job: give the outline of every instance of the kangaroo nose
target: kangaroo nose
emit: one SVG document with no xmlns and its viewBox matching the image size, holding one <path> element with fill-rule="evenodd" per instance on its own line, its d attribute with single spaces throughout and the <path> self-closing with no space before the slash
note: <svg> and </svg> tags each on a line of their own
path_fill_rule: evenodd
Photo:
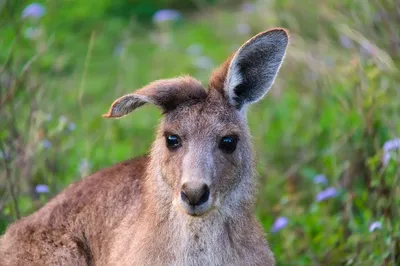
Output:
<svg viewBox="0 0 400 266">
<path fill-rule="evenodd" d="M 210 192 L 208 185 L 207 185 L 203 183 L 191 182 L 187 182 L 182 185 L 181 192 L 181 197 L 184 202 L 192 206 L 201 205 L 207 202 L 209 198 Z"/>
</svg>

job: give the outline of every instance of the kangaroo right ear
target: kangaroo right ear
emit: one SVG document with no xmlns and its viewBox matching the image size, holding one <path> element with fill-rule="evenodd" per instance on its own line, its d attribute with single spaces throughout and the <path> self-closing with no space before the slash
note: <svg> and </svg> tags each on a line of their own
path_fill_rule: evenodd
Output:
<svg viewBox="0 0 400 266">
<path fill-rule="evenodd" d="M 255 102 L 261 99 L 268 91 L 272 85 L 282 63 L 288 43 L 288 35 L 285 29 L 274 29 L 260 33 L 249 40 L 233 55 L 232 59 L 228 59 L 220 68 L 215 71 L 210 80 L 210 86 L 223 91 L 229 102 L 240 110 L 244 106 Z"/>
<path fill-rule="evenodd" d="M 125 116 L 137 108 L 147 103 L 152 103 L 162 108 L 164 112 L 174 109 L 179 105 L 187 101 L 197 99 L 205 98 L 207 94 L 200 82 L 191 77 L 180 77 L 176 78 L 155 81 L 133 93 L 125 95 L 114 101 L 107 114 L 104 114 L 103 117 L 108 118 L 117 118 Z"/>
</svg>

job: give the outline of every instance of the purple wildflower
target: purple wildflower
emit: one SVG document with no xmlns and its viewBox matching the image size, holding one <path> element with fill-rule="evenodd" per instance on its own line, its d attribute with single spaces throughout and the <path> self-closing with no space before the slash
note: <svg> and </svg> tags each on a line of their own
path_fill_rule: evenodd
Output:
<svg viewBox="0 0 400 266">
<path fill-rule="evenodd" d="M 8 152 L 6 151 L 1 151 L 0 149 L 0 159 L 9 159 L 10 157 Z"/>
<path fill-rule="evenodd" d="M 47 185 L 43 184 L 40 184 L 36 186 L 35 189 L 36 193 L 48 193 L 49 191 L 49 187 Z"/>
<path fill-rule="evenodd" d="M 347 49 L 353 48 L 354 46 L 353 41 L 351 39 L 344 35 L 340 35 L 339 40 L 340 43 L 342 47 L 346 48 Z"/>
<path fill-rule="evenodd" d="M 114 51 L 113 52 L 114 56 L 119 56 L 123 53 L 124 49 L 124 45 L 121 43 L 117 44 L 114 48 Z"/>
<path fill-rule="evenodd" d="M 383 146 L 383 152 L 384 152 L 382 160 L 382 164 L 385 166 L 387 165 L 390 160 L 391 156 L 390 155 L 390 151 L 398 149 L 400 149 L 400 138 L 396 138 L 385 142 Z"/>
<path fill-rule="evenodd" d="M 382 223 L 378 221 L 374 221 L 376 222 L 371 223 L 369 227 L 369 232 L 373 232 L 374 231 L 382 228 Z"/>
<path fill-rule="evenodd" d="M 372 56 L 376 55 L 376 49 L 369 41 L 365 40 L 361 42 L 360 46 L 360 50 L 361 54 L 365 55 L 366 56 Z"/>
<path fill-rule="evenodd" d="M 397 139 L 393 139 L 385 142 L 383 146 L 383 150 L 386 152 L 396 149 L 399 149 L 400 147 L 400 138 L 395 138 Z"/>
<path fill-rule="evenodd" d="M 386 152 L 383 154 L 382 160 L 382 164 L 385 166 L 388 164 L 391 158 L 391 157 L 390 153 Z"/>
<path fill-rule="evenodd" d="M 320 174 L 318 176 L 317 174 L 314 178 L 314 183 L 317 184 L 327 184 L 328 182 L 325 176 L 326 175 Z"/>
<path fill-rule="evenodd" d="M 289 222 L 289 221 L 287 217 L 279 216 L 275 221 L 271 229 L 271 232 L 274 233 L 275 233 L 281 230 L 287 226 Z"/>
<path fill-rule="evenodd" d="M 68 125 L 68 129 L 71 131 L 74 131 L 76 128 L 76 124 L 72 122 L 71 121 Z"/>
<path fill-rule="evenodd" d="M 154 24 L 155 23 L 160 23 L 168 21 L 174 21 L 178 20 L 181 16 L 181 14 L 179 11 L 171 9 L 163 9 L 161 10 L 160 10 L 155 13 L 154 14 L 152 18 Z"/>
<path fill-rule="evenodd" d="M 328 188 L 318 193 L 315 200 L 318 202 L 320 202 L 326 200 L 330 198 L 336 197 L 338 193 L 336 189 L 337 188 L 331 187 Z"/>
<path fill-rule="evenodd" d="M 52 145 L 50 141 L 46 139 L 42 141 L 42 146 L 46 149 L 52 148 L 51 147 Z"/>
<path fill-rule="evenodd" d="M 33 3 L 25 7 L 25 8 L 22 13 L 22 18 L 33 18 L 38 19 L 42 17 L 45 13 L 46 11 L 43 5 L 42 5 L 38 3 Z"/>
<path fill-rule="evenodd" d="M 335 63 L 332 57 L 326 56 L 324 57 L 324 61 L 328 67 L 333 67 Z"/>
</svg>

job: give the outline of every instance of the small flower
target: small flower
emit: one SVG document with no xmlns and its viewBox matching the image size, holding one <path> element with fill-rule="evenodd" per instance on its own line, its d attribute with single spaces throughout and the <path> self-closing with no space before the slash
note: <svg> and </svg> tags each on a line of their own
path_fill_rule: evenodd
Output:
<svg viewBox="0 0 400 266">
<path fill-rule="evenodd" d="M 324 56 L 324 61 L 328 67 L 333 67 L 335 63 L 332 57 L 326 56 Z"/>
<path fill-rule="evenodd" d="M 339 41 L 342 47 L 343 47 L 347 49 L 353 48 L 354 46 L 353 41 L 351 39 L 344 35 L 340 35 L 339 37 Z"/>
<path fill-rule="evenodd" d="M 249 34 L 251 30 L 249 25 L 244 23 L 239 23 L 236 28 L 237 32 L 242 35 L 247 35 Z"/>
<path fill-rule="evenodd" d="M 320 202 L 326 200 L 330 198 L 336 197 L 338 193 L 336 189 L 337 188 L 331 187 L 328 188 L 318 193 L 315 200 L 318 202 Z"/>
<path fill-rule="evenodd" d="M 10 159 L 9 153 L 6 151 L 1 151 L 0 149 L 0 159 L 5 159 L 6 160 Z"/>
<path fill-rule="evenodd" d="M 195 66 L 201 69 L 209 69 L 213 67 L 214 66 L 213 62 L 209 57 L 205 56 L 200 56 L 195 59 L 194 64 Z"/>
<path fill-rule="evenodd" d="M 279 216 L 275 221 L 271 229 L 271 232 L 274 233 L 275 233 L 281 230 L 287 226 L 289 221 L 287 217 Z"/>
<path fill-rule="evenodd" d="M 382 162 L 383 166 L 387 166 L 387 165 L 389 162 L 391 158 L 391 156 L 389 152 L 385 152 L 383 155 Z"/>
<path fill-rule="evenodd" d="M 153 23 L 160 23 L 168 21 L 174 21 L 178 20 L 181 16 L 180 12 L 176 10 L 170 9 L 163 9 L 154 13 L 153 18 L 152 16 Z"/>
<path fill-rule="evenodd" d="M 383 146 L 383 150 L 386 152 L 388 152 L 395 149 L 400 149 L 400 138 L 395 138 L 397 139 L 393 139 L 385 142 Z"/>
<path fill-rule="evenodd" d="M 382 223 L 378 221 L 374 221 L 376 222 L 371 223 L 369 227 L 369 232 L 373 232 L 374 231 L 382 228 Z"/>
<path fill-rule="evenodd" d="M 326 175 L 320 174 L 318 176 L 317 174 L 314 178 L 314 183 L 317 184 L 327 184 L 328 182 L 325 176 Z"/>
<path fill-rule="evenodd" d="M 52 114 L 47 114 L 45 117 L 46 122 L 47 121 L 51 121 L 52 119 Z"/>
<path fill-rule="evenodd" d="M 190 55 L 196 56 L 200 56 L 202 54 L 203 48 L 200 44 L 191 44 L 191 45 L 187 47 L 186 52 Z"/>
<path fill-rule="evenodd" d="M 38 194 L 44 193 L 48 193 L 49 191 L 49 187 L 47 185 L 43 184 L 38 184 L 40 185 L 36 185 L 35 189 L 36 193 L 40 193 Z"/>
<path fill-rule="evenodd" d="M 385 142 L 383 146 L 383 154 L 382 163 L 385 167 L 388 164 L 391 158 L 390 151 L 398 149 L 400 149 L 400 138 L 396 138 Z"/>
<path fill-rule="evenodd" d="M 51 147 L 52 145 L 50 141 L 46 139 L 42 141 L 42 146 L 46 149 L 52 148 Z"/>
<path fill-rule="evenodd" d="M 33 18 L 38 19 L 42 17 L 45 13 L 46 11 L 43 5 L 42 5 L 38 3 L 33 3 L 25 7 L 25 8 L 22 13 L 22 18 Z"/>
<path fill-rule="evenodd" d="M 124 49 L 124 45 L 120 43 L 118 44 L 114 47 L 114 51 L 113 52 L 114 56 L 119 56 L 123 53 Z"/>
<path fill-rule="evenodd" d="M 76 128 L 76 124 L 72 122 L 71 121 L 68 125 L 68 129 L 71 131 L 74 131 Z"/>
<path fill-rule="evenodd" d="M 376 54 L 376 49 L 371 43 L 371 42 L 365 40 L 361 42 L 360 47 L 360 53 L 367 56 L 375 56 Z"/>
</svg>

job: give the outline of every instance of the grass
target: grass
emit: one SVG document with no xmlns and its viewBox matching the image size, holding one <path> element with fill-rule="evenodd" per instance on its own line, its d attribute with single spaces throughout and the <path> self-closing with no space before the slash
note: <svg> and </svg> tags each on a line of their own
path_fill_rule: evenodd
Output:
<svg viewBox="0 0 400 266">
<path fill-rule="evenodd" d="M 160 113 L 155 107 L 145 106 L 123 120 L 109 121 L 100 118 L 115 98 L 140 87 L 155 79 L 191 74 L 206 84 L 211 71 L 247 39 L 260 31 L 277 26 L 288 28 L 291 34 L 290 48 L 278 78 L 269 96 L 249 110 L 249 121 L 257 153 L 257 167 L 261 183 L 256 211 L 279 265 L 398 265 L 400 261 L 400 233 L 399 148 L 386 151 L 383 147 L 386 142 L 399 137 L 400 127 L 399 67 L 400 43 L 400 17 L 395 1 L 303 1 L 255 1 L 255 9 L 227 6 L 202 7 L 195 12 L 185 14 L 177 23 L 144 26 L 125 17 L 92 15 L 84 25 L 73 21 L 73 9 L 63 13 L 49 2 L 46 15 L 38 21 L 21 21 L 18 11 L 0 25 L 0 58 L 1 103 L 0 108 L 0 233 L 16 218 L 33 212 L 70 183 L 88 174 L 128 158 L 148 152 Z M 336 196 L 316 202 L 317 194 L 329 187 L 336 188 Z M 271 229 L 277 217 L 287 217 L 288 226 L 272 234 Z M 40 29 L 40 34 L 34 39 L 23 37 L 29 27 Z M 49 185 L 49 193 L 35 193 L 36 184 Z M 328 181 L 324 184 L 315 184 L 314 177 L 323 174 Z M 380 222 L 382 227 L 370 232 L 370 224 Z M 390 154 L 389 163 L 382 164 L 384 154 Z M 87 18 L 81 14 L 78 21 Z"/>
</svg>

